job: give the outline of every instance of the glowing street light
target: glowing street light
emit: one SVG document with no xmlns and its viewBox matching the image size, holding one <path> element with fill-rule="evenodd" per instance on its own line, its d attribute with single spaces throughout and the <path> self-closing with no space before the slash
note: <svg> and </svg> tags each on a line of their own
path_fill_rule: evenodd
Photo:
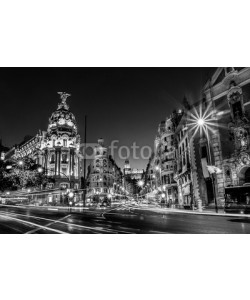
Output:
<svg viewBox="0 0 250 300">
<path fill-rule="evenodd" d="M 138 184 L 139 187 L 143 187 L 144 183 L 144 181 L 143 180 L 139 180 L 138 183 Z"/>
<path fill-rule="evenodd" d="M 208 149 L 208 153 L 210 164 L 212 161 L 209 137 L 209 132 L 210 130 L 213 134 L 214 132 L 213 126 L 218 126 L 218 125 L 217 121 L 212 117 L 213 111 L 212 109 L 209 113 L 209 110 L 212 106 L 208 106 L 204 113 L 202 111 L 202 106 L 199 107 L 199 113 L 195 108 L 194 113 L 189 112 L 189 118 L 188 122 L 190 127 L 189 129 L 192 130 L 194 129 L 192 136 L 196 136 L 195 135 L 199 129 L 200 133 L 201 136 L 203 131 L 204 131 L 206 136 Z M 211 174 L 212 178 L 213 194 L 214 194 L 215 206 L 216 213 L 218 213 L 218 209 L 216 196 L 214 180 L 213 173 Z"/>
<path fill-rule="evenodd" d="M 199 126 L 203 126 L 205 124 L 205 120 L 203 118 L 199 118 L 197 121 L 197 123 Z"/>
<path fill-rule="evenodd" d="M 20 160 L 19 162 L 18 160 L 18 164 L 19 166 L 23 166 L 24 165 L 24 161 Z"/>
<path fill-rule="evenodd" d="M 36 170 L 40 173 L 44 172 L 43 171 L 43 168 L 41 167 L 40 167 Z"/>
<path fill-rule="evenodd" d="M 68 196 L 70 196 L 68 197 L 72 199 L 74 196 L 74 194 L 71 190 L 71 192 L 69 192 Z"/>
</svg>

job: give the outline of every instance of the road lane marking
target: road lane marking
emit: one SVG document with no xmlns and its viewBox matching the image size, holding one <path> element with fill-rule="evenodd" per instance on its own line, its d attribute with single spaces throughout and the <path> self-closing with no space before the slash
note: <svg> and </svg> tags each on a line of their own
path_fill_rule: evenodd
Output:
<svg viewBox="0 0 250 300">
<path fill-rule="evenodd" d="M 72 215 L 68 215 L 60 219 L 57 220 L 53 220 L 55 221 L 48 223 L 50 224 L 45 225 L 45 227 L 47 227 L 59 222 L 71 216 Z M 26 234 L 30 234 L 36 232 L 40 230 L 41 229 L 38 228 L 31 230 L 25 233 Z"/>
<path fill-rule="evenodd" d="M 9 216 L 1 214 L 0 214 L 3 218 L 10 219 L 17 221 L 21 223 L 27 224 L 32 226 L 39 227 L 39 229 L 43 229 L 55 232 L 62 234 L 67 234 L 67 232 L 65 232 L 55 229 L 49 228 L 45 226 L 40 225 L 35 223 L 23 220 Z"/>
<path fill-rule="evenodd" d="M 62 219 L 66 218 L 67 217 L 72 216 L 70 215 L 66 216 L 61 219 L 57 220 L 50 219 L 34 216 L 29 216 L 21 214 L 13 213 L 6 214 L 8 213 L 5 214 L 7 217 L 9 214 L 14 215 L 18 215 L 24 217 L 28 217 L 30 218 L 44 220 L 49 221 L 53 221 L 52 224 L 55 223 L 59 223 L 65 225 L 69 225 L 85 229 L 89 229 L 88 230 L 108 233 L 112 232 L 113 233 L 117 233 L 119 232 L 113 229 L 99 229 L 99 227 L 92 227 L 75 224 L 74 223 L 62 222 Z M 0 213 L 0 215 L 3 215 L 3 213 Z M 38 230 L 40 229 L 36 229 L 34 230 Z M 50 225 L 45 225 L 48 226 Z M 28 233 L 27 231 L 26 234 Z M 19 218 L 18 220 L 20 220 Z M 31 231 L 33 231 L 32 229 Z"/>
</svg>

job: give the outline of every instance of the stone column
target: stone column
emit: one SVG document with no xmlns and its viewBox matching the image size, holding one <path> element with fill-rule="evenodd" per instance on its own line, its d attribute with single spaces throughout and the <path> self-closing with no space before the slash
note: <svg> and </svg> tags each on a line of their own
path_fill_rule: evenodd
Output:
<svg viewBox="0 0 250 300">
<path fill-rule="evenodd" d="M 198 210 L 201 211 L 202 211 L 202 201 L 200 195 L 200 188 L 201 180 L 199 180 L 199 177 L 197 169 L 196 158 L 195 147 L 194 138 L 192 137 L 190 138 L 189 136 L 190 144 L 190 151 L 191 169 L 191 179 L 193 183 L 193 192 L 194 202 L 197 203 Z M 197 155 L 198 157 L 200 156 L 198 155 Z"/>
<path fill-rule="evenodd" d="M 58 174 L 60 178 L 61 176 L 61 148 L 59 148 L 58 151 Z"/>
<path fill-rule="evenodd" d="M 222 164 L 222 159 L 220 145 L 219 132 L 217 132 L 217 134 L 213 136 L 211 140 L 212 146 L 212 150 L 214 158 L 214 165 L 223 171 Z M 219 173 L 221 174 L 214 174 L 215 181 L 214 179 L 216 198 L 217 196 L 217 201 L 218 205 L 223 205 L 224 203 L 224 182 L 223 173 Z"/>
<path fill-rule="evenodd" d="M 56 148 L 55 151 L 55 176 L 57 176 L 57 172 L 58 166 L 57 167 L 58 161 L 58 152 Z"/>
</svg>

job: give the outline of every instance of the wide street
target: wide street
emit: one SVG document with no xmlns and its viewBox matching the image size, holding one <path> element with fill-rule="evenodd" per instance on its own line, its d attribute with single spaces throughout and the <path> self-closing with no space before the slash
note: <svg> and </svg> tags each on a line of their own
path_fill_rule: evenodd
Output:
<svg viewBox="0 0 250 300">
<path fill-rule="evenodd" d="M 0 208 L 0 233 L 4 234 L 15 234 L 19 233 L 32 234 L 36 233 L 41 234 L 66 233 L 75 234 L 84 233 L 82 234 L 97 233 L 134 233 L 138 234 L 177 233 L 183 234 L 188 233 L 204 234 L 205 233 L 216 233 L 220 234 L 224 233 L 239 234 L 250 233 L 250 218 L 243 216 L 236 217 L 230 216 L 219 216 L 182 213 L 164 210 L 155 212 L 137 207 L 133 208 L 124 206 L 110 210 L 95 210 L 69 211 L 69 209 L 61 210 L 54 208 L 45 207 L 41 208 L 14 206 L 2 206 Z"/>
</svg>

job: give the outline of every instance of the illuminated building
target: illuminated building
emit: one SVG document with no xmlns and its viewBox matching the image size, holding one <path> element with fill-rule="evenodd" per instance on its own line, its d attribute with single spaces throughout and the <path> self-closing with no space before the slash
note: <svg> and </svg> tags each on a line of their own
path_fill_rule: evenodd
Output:
<svg viewBox="0 0 250 300">
<path fill-rule="evenodd" d="M 80 137 L 78 133 L 75 117 L 69 110 L 69 106 L 66 101 L 69 94 L 59 92 L 61 100 L 56 111 L 52 113 L 51 117 L 50 117 L 47 131 L 39 131 L 37 135 L 26 140 L 19 145 L 11 149 L 6 155 L 7 159 L 13 158 L 14 159 L 19 159 L 28 156 L 32 158 L 42 167 L 44 172 L 50 177 L 54 179 L 54 183 L 49 183 L 46 188 L 48 189 L 57 188 L 67 189 L 66 188 L 80 189 L 80 162 L 82 158 L 80 151 Z"/>
<path fill-rule="evenodd" d="M 171 116 L 166 118 L 166 120 L 160 123 L 158 129 L 158 133 L 155 139 L 154 162 L 153 166 L 151 168 L 151 173 L 154 176 L 151 176 L 151 181 L 153 178 L 153 184 L 151 183 L 157 190 L 161 195 L 162 191 L 166 198 L 161 200 L 169 204 L 178 204 L 178 198 L 177 183 L 175 179 L 174 173 L 176 168 L 176 150 L 174 141 L 175 125 L 176 120 L 182 115 L 182 111 L 178 112 L 174 112 Z"/>
<path fill-rule="evenodd" d="M 107 147 L 105 147 L 103 139 L 99 139 L 97 144 L 94 149 L 94 158 L 92 162 L 88 167 L 87 184 L 88 188 L 87 193 L 87 198 L 93 200 L 97 202 L 101 202 L 107 199 L 109 195 L 115 196 L 119 192 L 122 187 L 122 172 L 116 164 L 111 155 L 109 155 Z"/>
<path fill-rule="evenodd" d="M 217 202 L 219 206 L 224 205 L 224 199 L 225 187 L 230 186 L 239 186 L 250 182 L 250 147 L 249 143 L 250 139 L 250 68 L 221 68 L 217 69 L 207 82 L 203 88 L 204 97 L 201 101 L 194 105 L 190 112 L 190 119 L 194 120 L 193 116 L 198 113 L 203 119 L 204 124 L 202 130 L 198 131 L 194 137 L 193 147 L 194 153 L 194 168 L 197 173 L 194 184 L 194 191 L 197 199 L 201 201 L 203 205 L 214 205 L 213 178 Z M 207 172 L 206 165 L 211 165 L 216 167 L 220 171 L 212 177 Z"/>
<path fill-rule="evenodd" d="M 124 169 L 124 175 L 130 177 L 132 179 L 140 180 L 142 178 L 143 170 L 139 169 L 131 168 L 129 161 L 130 160 L 126 160 L 125 162 Z"/>
<path fill-rule="evenodd" d="M 134 195 L 139 193 L 138 181 L 141 180 L 144 172 L 143 170 L 134 168 L 131 168 L 129 161 L 130 160 L 126 160 L 124 166 L 123 172 L 124 176 L 124 187 L 128 190 L 131 195 Z"/>
<path fill-rule="evenodd" d="M 193 201 L 193 186 L 195 169 L 192 167 L 194 163 L 192 160 L 193 155 L 192 154 L 192 146 L 190 138 L 191 134 L 187 126 L 187 112 L 185 111 L 175 130 L 176 155 L 176 160 L 177 162 L 175 172 L 175 180 L 177 181 L 178 193 L 178 203 L 181 207 L 187 205 L 192 205 Z"/>
</svg>

